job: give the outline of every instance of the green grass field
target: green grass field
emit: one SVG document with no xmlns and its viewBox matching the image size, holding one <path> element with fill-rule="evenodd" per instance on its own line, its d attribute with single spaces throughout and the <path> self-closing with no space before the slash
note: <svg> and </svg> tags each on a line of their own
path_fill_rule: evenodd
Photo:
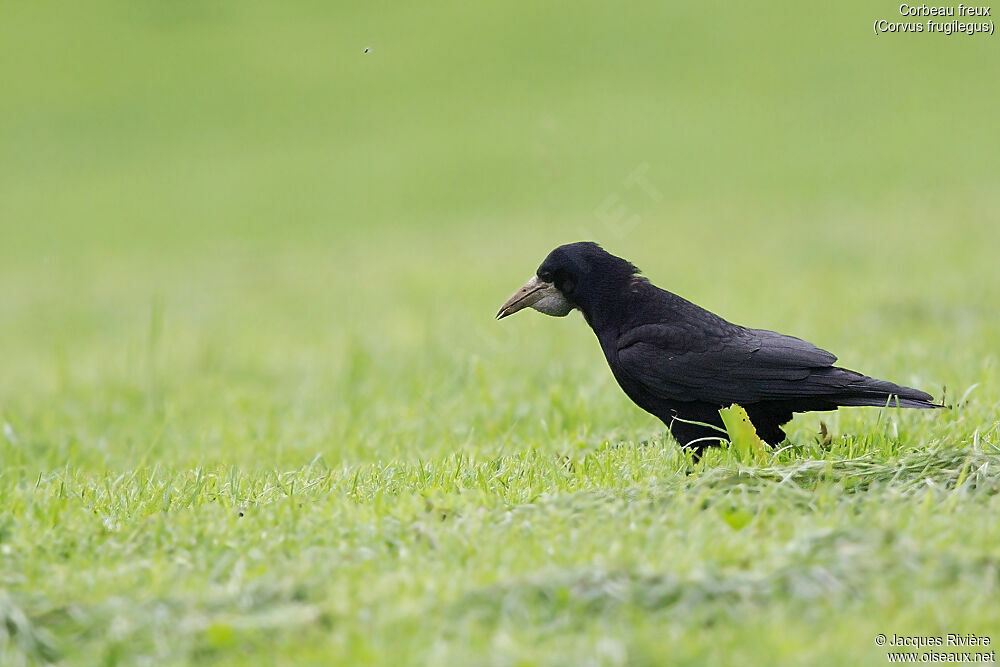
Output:
<svg viewBox="0 0 1000 667">
<path fill-rule="evenodd" d="M 872 34 L 872 21 L 898 10 L 862 2 L 746 8 L 728 4 L 378 3 L 340 7 L 311 2 L 270 5 L 226 0 L 214 3 L 8 3 L 0 8 L 0 654 L 0 664 L 438 664 L 442 665 L 885 664 L 874 636 L 974 633 L 1000 641 L 1000 370 L 1000 100 L 1000 37 Z M 621 394 L 583 318 L 551 319 L 531 312 L 497 323 L 492 315 L 554 246 L 587 238 L 639 265 L 652 280 L 736 322 L 798 335 L 838 354 L 842 365 L 929 391 L 955 407 L 944 412 L 853 409 L 797 417 L 788 428 L 790 443 L 763 466 L 719 449 L 692 467 L 660 424 Z"/>
</svg>

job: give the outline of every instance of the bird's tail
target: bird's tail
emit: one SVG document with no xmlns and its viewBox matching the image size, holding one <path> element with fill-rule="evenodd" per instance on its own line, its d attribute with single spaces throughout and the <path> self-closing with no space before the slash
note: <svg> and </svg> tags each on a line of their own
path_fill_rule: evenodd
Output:
<svg viewBox="0 0 1000 667">
<path fill-rule="evenodd" d="M 923 409 L 945 407 L 941 404 L 934 403 L 931 395 L 916 389 L 869 377 L 846 369 L 834 368 L 833 370 L 852 376 L 838 392 L 827 398 L 839 406 L 865 406 L 914 408 Z"/>
</svg>

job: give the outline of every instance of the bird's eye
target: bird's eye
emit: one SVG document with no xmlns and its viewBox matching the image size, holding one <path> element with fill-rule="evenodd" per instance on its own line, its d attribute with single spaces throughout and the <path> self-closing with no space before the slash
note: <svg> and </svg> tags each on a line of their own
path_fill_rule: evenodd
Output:
<svg viewBox="0 0 1000 667">
<path fill-rule="evenodd" d="M 539 271 L 537 275 L 540 281 L 549 282 L 553 282 L 553 277 L 551 273 L 547 271 Z"/>
</svg>

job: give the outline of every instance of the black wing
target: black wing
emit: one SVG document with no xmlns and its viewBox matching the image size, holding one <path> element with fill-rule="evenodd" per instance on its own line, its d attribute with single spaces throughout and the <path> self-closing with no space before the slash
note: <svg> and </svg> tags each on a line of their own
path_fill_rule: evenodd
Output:
<svg viewBox="0 0 1000 667">
<path fill-rule="evenodd" d="M 664 399 L 678 401 L 701 401 L 716 404 L 740 403 L 745 404 L 768 400 L 782 400 L 840 393 L 856 378 L 865 376 L 831 367 L 836 360 L 834 355 L 800 339 L 770 331 L 744 328 L 712 317 L 705 321 L 696 318 L 685 321 L 641 325 L 619 336 L 617 348 L 618 361 L 623 371 L 646 388 L 649 393 Z"/>
</svg>

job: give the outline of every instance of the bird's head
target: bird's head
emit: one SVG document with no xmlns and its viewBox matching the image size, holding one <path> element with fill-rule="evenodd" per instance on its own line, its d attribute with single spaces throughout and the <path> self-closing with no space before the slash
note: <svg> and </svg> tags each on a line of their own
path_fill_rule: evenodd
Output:
<svg viewBox="0 0 1000 667">
<path fill-rule="evenodd" d="M 591 242 L 579 242 L 560 246 L 549 253 L 532 278 L 506 301 L 497 314 L 497 320 L 529 307 L 548 315 L 560 317 L 565 316 L 575 308 L 581 309 L 589 317 L 589 311 L 599 303 L 603 297 L 619 294 L 623 285 L 627 285 L 639 271 L 634 265 L 603 250 L 598 244 Z"/>
</svg>

